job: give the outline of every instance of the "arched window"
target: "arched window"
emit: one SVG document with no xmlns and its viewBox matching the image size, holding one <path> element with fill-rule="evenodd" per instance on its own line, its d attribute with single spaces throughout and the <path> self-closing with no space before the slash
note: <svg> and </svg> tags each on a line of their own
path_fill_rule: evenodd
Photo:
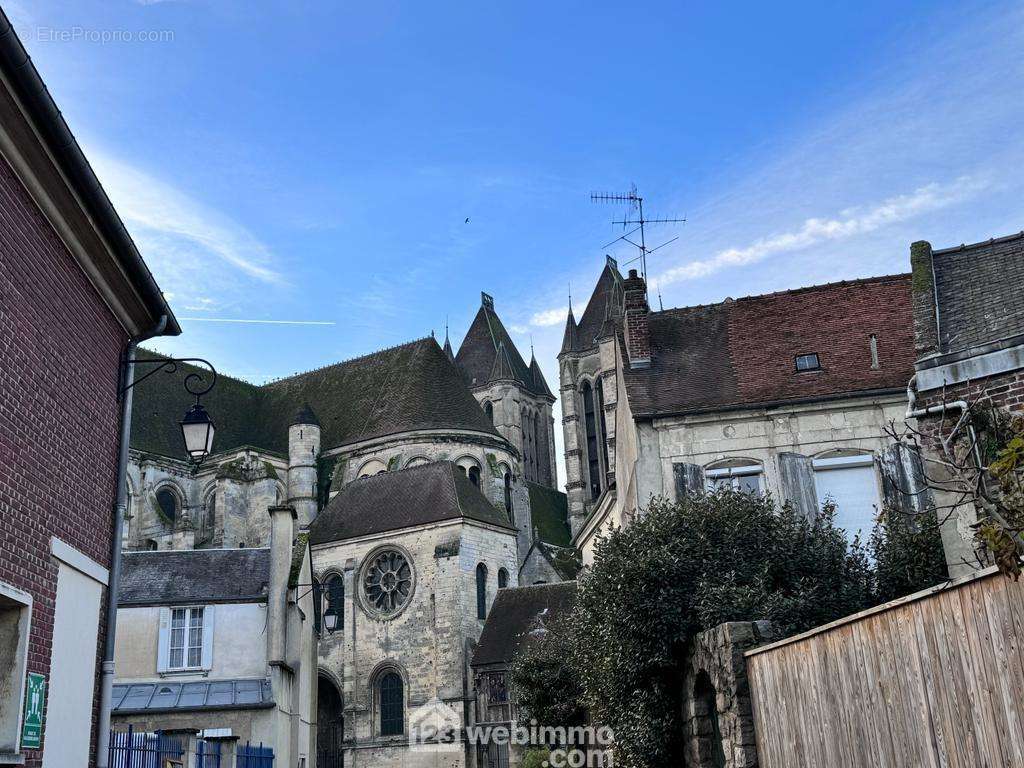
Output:
<svg viewBox="0 0 1024 768">
<path fill-rule="evenodd" d="M 476 466 L 471 466 L 468 470 L 468 476 L 470 480 L 475 486 L 480 487 L 480 468 Z"/>
<path fill-rule="evenodd" d="M 487 566 L 483 563 L 479 563 L 476 569 L 477 614 L 479 619 L 485 619 L 487 614 Z"/>
<path fill-rule="evenodd" d="M 156 494 L 156 500 L 161 513 L 164 518 L 171 522 L 175 521 L 178 515 L 179 509 L 179 501 L 177 495 L 169 488 L 165 487 L 158 490 Z"/>
<path fill-rule="evenodd" d="M 344 617 L 345 613 L 344 609 L 345 589 L 343 576 L 337 574 L 333 574 L 327 578 L 325 585 L 325 589 L 327 601 L 327 607 L 324 614 L 337 616 L 337 629 L 344 628 Z"/>
<path fill-rule="evenodd" d="M 513 508 L 512 483 L 511 473 L 507 471 L 504 474 L 504 500 L 507 513 L 510 521 L 514 521 Z"/>
<path fill-rule="evenodd" d="M 587 465 L 590 494 L 592 500 L 597 499 L 601 492 L 600 467 L 596 414 L 593 391 L 589 382 L 585 381 L 582 387 L 582 394 L 587 453 Z"/>
<path fill-rule="evenodd" d="M 381 676 L 379 684 L 379 694 L 380 736 L 387 736 L 401 735 L 404 731 L 404 706 L 403 683 L 401 676 L 397 672 L 391 671 Z"/>
<path fill-rule="evenodd" d="M 494 410 L 493 405 L 490 401 L 484 403 L 484 409 L 485 413 L 489 420 L 493 425 L 494 421 Z"/>
<path fill-rule="evenodd" d="M 216 517 L 216 492 L 211 490 L 206 497 L 204 504 L 204 510 L 203 525 L 204 533 L 210 533 L 214 530 Z"/>
<path fill-rule="evenodd" d="M 523 453 L 522 457 L 523 463 L 523 471 L 527 480 L 532 480 L 533 478 L 531 465 L 532 457 L 531 441 L 532 431 L 530 428 L 528 411 L 523 410 L 521 414 L 521 428 Z"/>
<path fill-rule="evenodd" d="M 540 481 L 541 457 L 545 452 L 544 448 L 545 444 L 541 438 L 541 420 L 539 415 L 534 415 L 532 419 L 533 424 L 534 444 L 534 469 L 535 481 Z"/>
<path fill-rule="evenodd" d="M 504 568 L 500 568 L 498 572 L 498 588 L 501 589 L 508 587 L 508 579 L 509 575 L 507 570 Z"/>
<path fill-rule="evenodd" d="M 147 539 L 144 546 L 146 551 L 158 551 L 158 542 L 152 539 Z"/>
<path fill-rule="evenodd" d="M 387 466 L 381 461 L 377 459 L 371 459 L 364 464 L 359 468 L 358 476 L 360 479 L 381 474 L 387 471 Z"/>
<path fill-rule="evenodd" d="M 610 471 L 608 459 L 607 432 L 606 426 L 605 405 L 602 379 L 598 378 L 595 387 L 597 401 L 596 405 L 598 412 L 598 421 L 600 428 L 599 440 L 601 449 L 601 458 L 605 473 Z"/>
<path fill-rule="evenodd" d="M 761 492 L 761 477 L 763 469 L 760 463 L 750 459 L 734 458 L 713 463 L 706 468 L 705 474 L 709 491 L 721 488 L 729 488 L 746 493 L 757 494 Z"/>
</svg>

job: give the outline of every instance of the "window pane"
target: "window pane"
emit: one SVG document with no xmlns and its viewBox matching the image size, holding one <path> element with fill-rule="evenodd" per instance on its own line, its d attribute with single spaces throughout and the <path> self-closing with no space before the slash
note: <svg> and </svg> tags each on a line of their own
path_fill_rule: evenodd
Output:
<svg viewBox="0 0 1024 768">
<path fill-rule="evenodd" d="M 870 534 L 879 503 L 877 483 L 873 466 L 861 466 L 815 471 L 815 483 L 820 504 L 824 504 L 827 500 L 832 500 L 837 508 L 835 522 L 837 526 L 845 530 L 849 539 L 858 533 L 865 537 Z"/>
<path fill-rule="evenodd" d="M 759 475 L 743 475 L 736 478 L 737 485 L 735 486 L 742 492 L 752 494 L 758 494 L 760 491 Z"/>
<path fill-rule="evenodd" d="M 203 630 L 204 609 L 200 608 L 190 610 L 189 642 L 188 657 L 188 666 L 193 667 L 201 666 L 202 662 Z"/>
<path fill-rule="evenodd" d="M 169 663 L 169 668 L 182 668 L 184 665 L 183 659 L 184 653 L 183 648 L 180 647 L 176 648 L 172 648 L 170 652 Z"/>
<path fill-rule="evenodd" d="M 380 688 L 380 735 L 400 735 L 404 729 L 403 694 L 402 680 L 397 673 L 392 672 L 387 674 L 381 679 Z"/>
</svg>

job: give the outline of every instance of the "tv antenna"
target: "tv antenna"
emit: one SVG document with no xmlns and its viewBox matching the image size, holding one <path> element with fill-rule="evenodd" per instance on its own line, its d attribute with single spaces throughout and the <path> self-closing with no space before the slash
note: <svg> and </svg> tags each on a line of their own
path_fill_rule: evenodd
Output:
<svg viewBox="0 0 1024 768">
<path fill-rule="evenodd" d="M 643 206 L 643 198 L 639 193 L 635 184 L 632 184 L 629 192 L 625 194 L 605 193 L 591 193 L 591 202 L 624 203 L 628 206 L 622 220 L 611 222 L 615 225 L 620 225 L 624 228 L 633 227 L 632 229 L 604 246 L 608 247 L 620 241 L 625 241 L 639 250 L 639 255 L 624 264 L 629 264 L 637 260 L 641 261 L 641 272 L 646 284 L 647 276 L 647 256 L 675 241 L 679 237 L 674 237 L 653 248 L 647 248 L 645 226 L 653 224 L 668 224 L 685 223 L 687 218 L 645 218 Z M 631 238 L 639 232 L 639 243 Z"/>
</svg>

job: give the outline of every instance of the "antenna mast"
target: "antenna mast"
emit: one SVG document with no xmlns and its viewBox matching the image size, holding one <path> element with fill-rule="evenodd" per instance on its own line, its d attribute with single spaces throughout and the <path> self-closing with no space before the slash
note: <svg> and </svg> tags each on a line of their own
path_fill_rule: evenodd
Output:
<svg viewBox="0 0 1024 768">
<path fill-rule="evenodd" d="M 653 248 L 647 248 L 645 226 L 651 224 L 666 224 L 685 223 L 687 218 L 645 218 L 643 204 L 644 198 L 640 195 L 634 183 L 629 192 L 624 194 L 606 193 L 591 193 L 591 202 L 627 203 L 626 212 L 621 221 L 612 221 L 616 225 L 622 225 L 623 229 L 635 225 L 633 229 L 603 247 L 608 247 L 621 239 L 640 250 L 640 255 L 626 264 L 639 259 L 641 263 L 641 272 L 646 284 L 647 278 L 647 256 L 657 250 L 675 241 L 677 236 Z M 639 231 L 639 243 L 629 238 Z"/>
</svg>

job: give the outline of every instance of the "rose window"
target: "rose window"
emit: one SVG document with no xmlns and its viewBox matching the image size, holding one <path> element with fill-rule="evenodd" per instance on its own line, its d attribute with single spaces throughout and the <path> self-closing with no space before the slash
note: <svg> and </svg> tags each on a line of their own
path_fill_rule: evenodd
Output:
<svg viewBox="0 0 1024 768">
<path fill-rule="evenodd" d="M 411 567 L 404 555 L 396 550 L 388 550 L 375 555 L 365 568 L 364 589 L 369 604 L 377 611 L 383 614 L 391 614 L 403 607 L 408 600 L 412 590 L 413 578 Z"/>
</svg>

